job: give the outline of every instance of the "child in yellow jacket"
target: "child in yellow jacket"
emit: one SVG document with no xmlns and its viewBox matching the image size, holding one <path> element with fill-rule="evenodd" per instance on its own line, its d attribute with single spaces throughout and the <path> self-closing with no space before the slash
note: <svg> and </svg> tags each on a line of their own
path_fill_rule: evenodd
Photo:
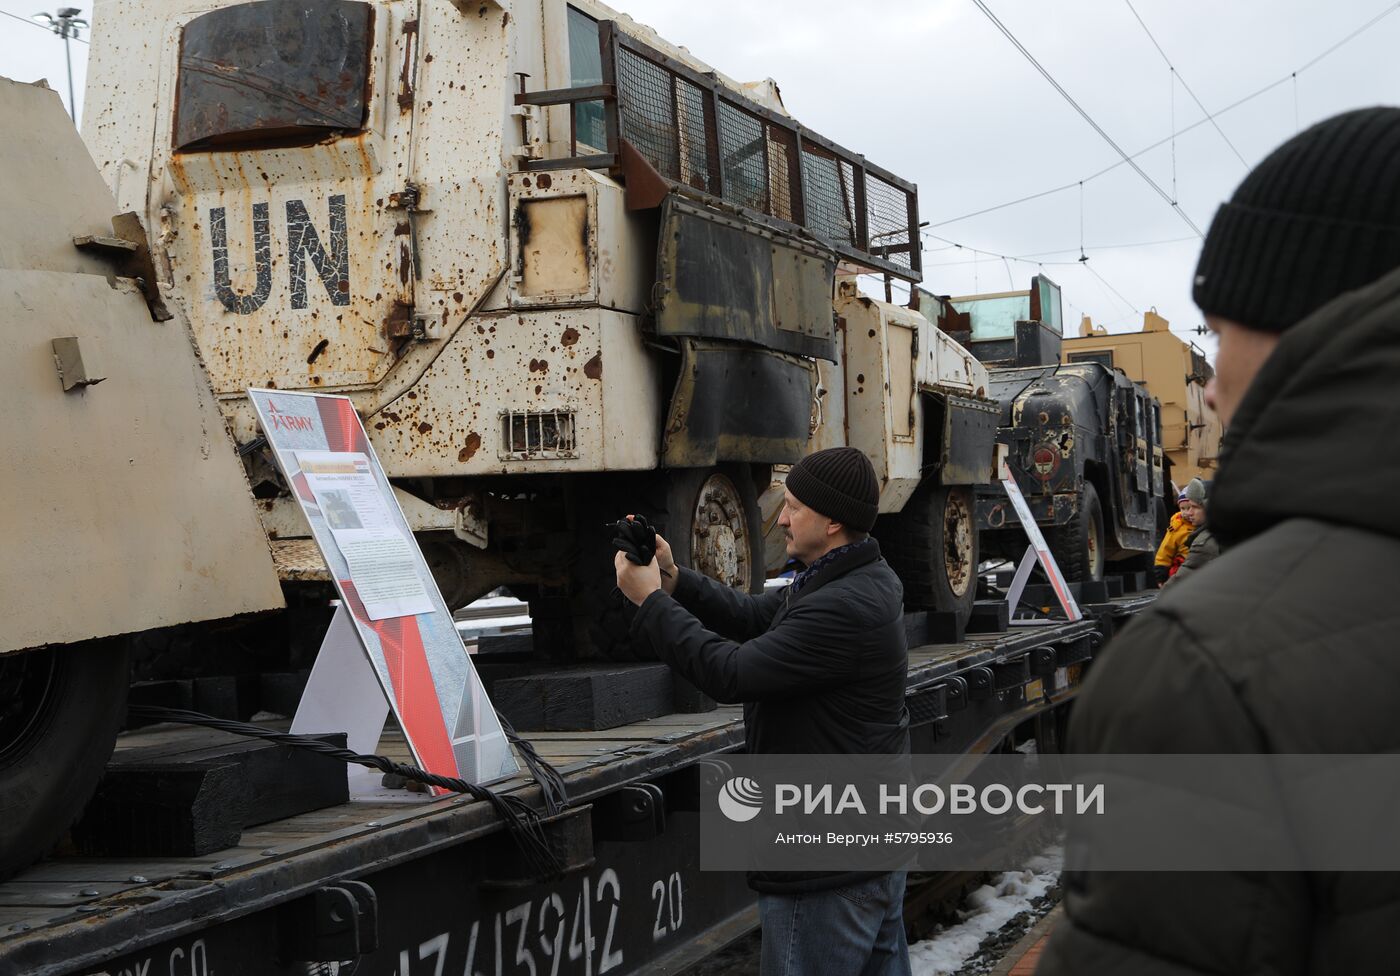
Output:
<svg viewBox="0 0 1400 976">
<path fill-rule="evenodd" d="M 1154 560 L 1154 573 L 1159 587 L 1177 572 L 1187 556 L 1189 536 L 1205 521 L 1205 485 L 1200 479 L 1193 479 L 1179 495 L 1179 512 L 1173 516 Z"/>
</svg>

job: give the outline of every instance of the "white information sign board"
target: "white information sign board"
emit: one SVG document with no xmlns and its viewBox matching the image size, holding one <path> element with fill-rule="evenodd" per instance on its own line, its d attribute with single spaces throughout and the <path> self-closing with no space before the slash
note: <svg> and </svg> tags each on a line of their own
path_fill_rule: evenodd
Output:
<svg viewBox="0 0 1400 976">
<path fill-rule="evenodd" d="M 414 544 L 399 531 L 374 479 L 369 456 L 358 452 L 296 451 L 296 459 L 337 546 L 349 565 L 350 576 L 371 621 L 432 612 L 433 604 L 414 564 Z"/>
<path fill-rule="evenodd" d="M 483 784 L 516 774 L 518 764 L 448 610 L 348 397 L 252 388 L 248 391 L 281 473 L 301 506 L 343 602 L 321 651 L 293 725 L 293 732 L 348 732 L 354 750 L 369 753 L 377 743 L 388 708 L 392 708 L 418 765 L 431 772 Z M 372 673 L 381 703 L 371 705 L 365 671 Z"/>
</svg>

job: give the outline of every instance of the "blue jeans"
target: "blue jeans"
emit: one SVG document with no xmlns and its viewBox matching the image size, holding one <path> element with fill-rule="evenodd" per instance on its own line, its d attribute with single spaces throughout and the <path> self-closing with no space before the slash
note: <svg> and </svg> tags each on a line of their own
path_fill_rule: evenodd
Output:
<svg viewBox="0 0 1400 976">
<path fill-rule="evenodd" d="M 911 971 L 902 915 L 906 875 L 901 870 L 841 888 L 787 896 L 761 894 L 759 901 L 761 928 L 761 976 L 909 976 Z"/>
</svg>

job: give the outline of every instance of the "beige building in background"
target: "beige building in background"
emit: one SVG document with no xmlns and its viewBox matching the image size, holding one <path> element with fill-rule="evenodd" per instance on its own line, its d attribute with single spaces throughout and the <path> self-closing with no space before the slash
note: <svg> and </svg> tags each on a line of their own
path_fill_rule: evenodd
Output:
<svg viewBox="0 0 1400 976">
<path fill-rule="evenodd" d="M 1205 385 L 1214 373 L 1203 352 L 1192 343 L 1186 342 L 1169 332 L 1169 321 L 1152 311 L 1146 311 L 1141 332 L 1110 334 L 1084 316 L 1079 337 L 1063 339 L 1062 363 L 1096 361 L 1121 369 L 1133 380 L 1143 384 L 1161 402 L 1163 446 L 1172 464 L 1172 478 L 1180 487 L 1196 476 L 1208 481 L 1214 477 L 1223 431 L 1219 418 L 1205 403 Z"/>
</svg>

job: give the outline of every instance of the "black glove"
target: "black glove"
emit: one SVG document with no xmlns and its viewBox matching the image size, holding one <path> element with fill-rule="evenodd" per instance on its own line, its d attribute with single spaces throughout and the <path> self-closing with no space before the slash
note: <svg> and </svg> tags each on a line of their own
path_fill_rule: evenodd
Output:
<svg viewBox="0 0 1400 976">
<path fill-rule="evenodd" d="M 1154 574 L 1155 580 L 1158 586 L 1164 585 L 1170 577 L 1170 571 L 1168 566 L 1154 565 Z"/>
<path fill-rule="evenodd" d="M 607 524 L 615 533 L 612 543 L 615 548 L 624 553 L 629 561 L 637 565 L 648 565 L 655 557 L 657 533 L 644 516 L 637 515 L 630 518 Z"/>
</svg>

